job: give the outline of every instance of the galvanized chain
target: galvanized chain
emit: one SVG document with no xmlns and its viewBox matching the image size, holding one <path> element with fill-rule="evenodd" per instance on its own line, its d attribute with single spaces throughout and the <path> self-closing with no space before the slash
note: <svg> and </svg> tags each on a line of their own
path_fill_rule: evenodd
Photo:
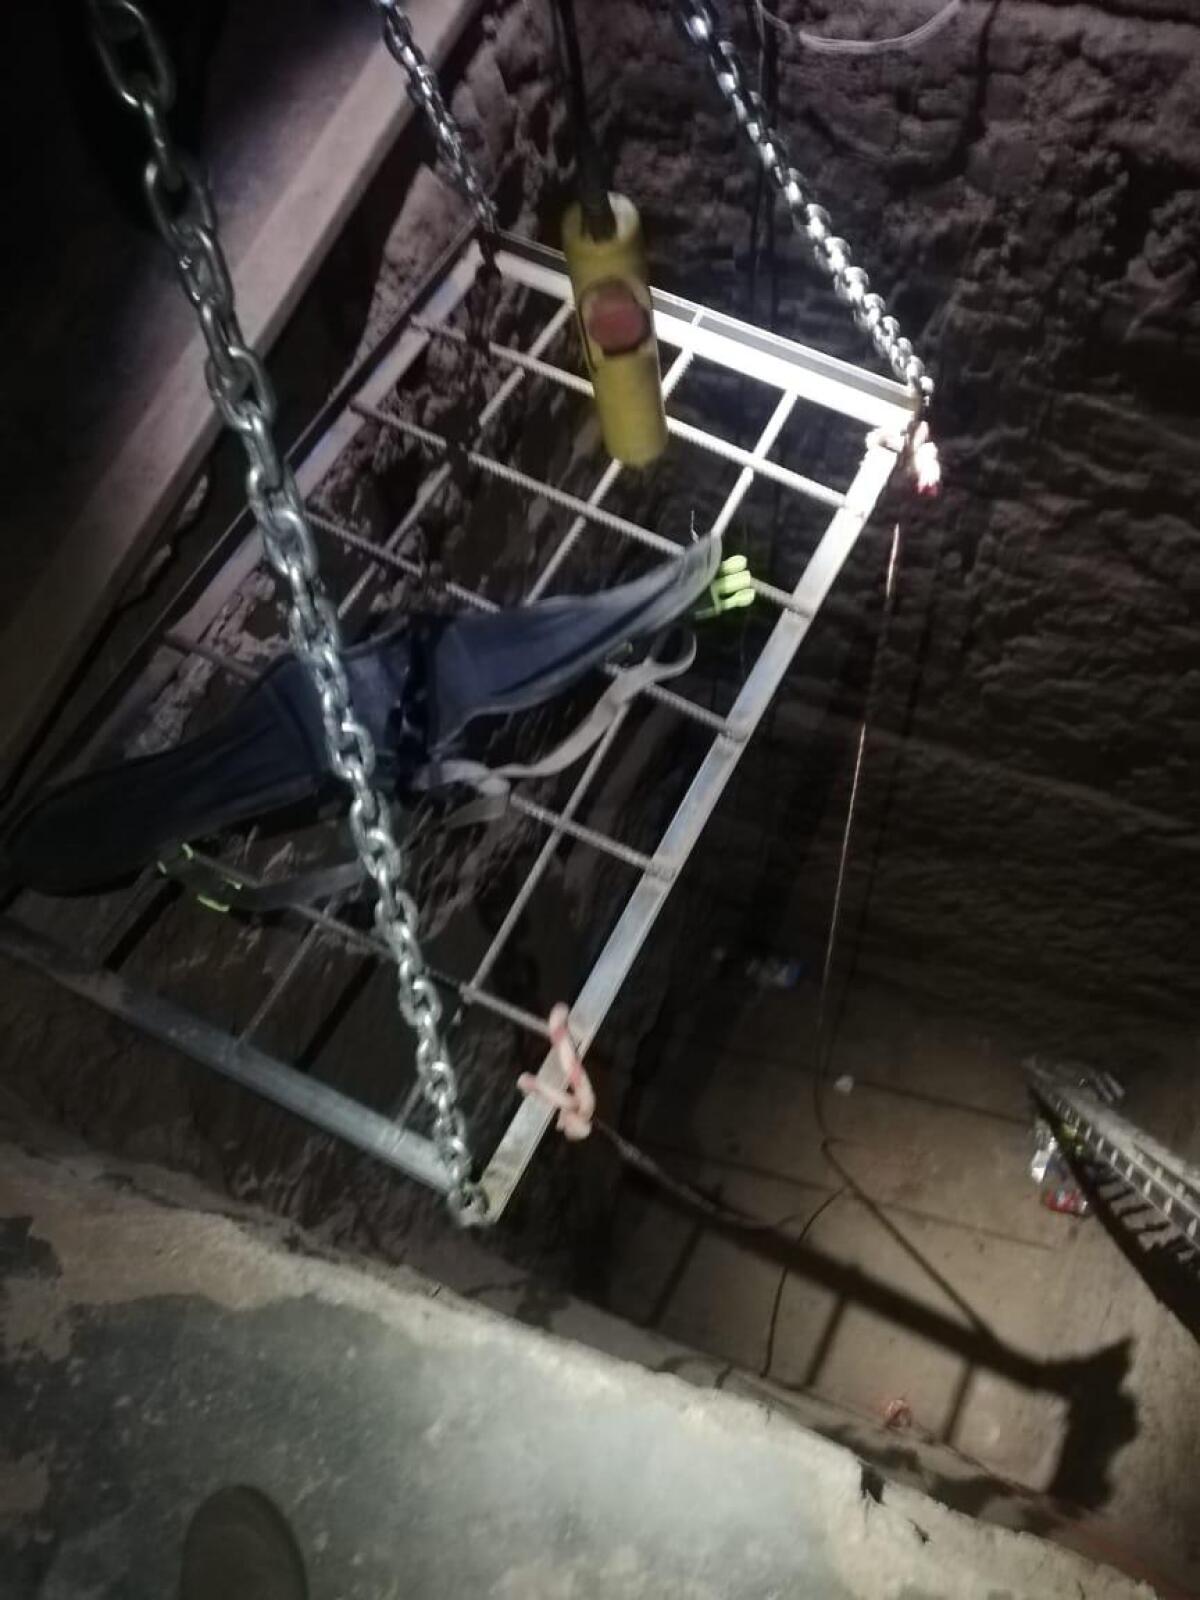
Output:
<svg viewBox="0 0 1200 1600">
<path fill-rule="evenodd" d="M 240 437 L 248 459 L 247 491 L 271 564 L 288 586 L 290 643 L 310 674 L 319 698 L 330 765 L 352 793 L 348 819 L 362 865 L 376 887 L 375 925 L 396 960 L 399 1008 L 416 1036 L 416 1068 L 423 1095 L 432 1112 L 434 1142 L 448 1177 L 452 1213 L 462 1222 L 481 1221 L 486 1203 L 475 1182 L 455 1072 L 441 1037 L 441 1001 L 427 968 L 418 939 L 418 909 L 404 887 L 404 856 L 392 830 L 387 798 L 372 782 L 377 757 L 370 733 L 355 713 L 341 656 L 342 644 L 336 613 L 319 576 L 316 546 L 299 488 L 272 435 L 276 409 L 275 392 L 262 362 L 246 342 L 238 323 L 229 272 L 219 241 L 211 193 L 197 165 L 175 147 L 166 121 L 175 90 L 171 67 L 158 32 L 135 0 L 89 0 L 96 48 L 111 84 L 124 103 L 141 114 L 152 148 L 143 178 L 155 224 L 171 251 L 185 291 L 197 313 L 208 351 L 205 373 L 212 398 L 225 421 Z"/>
<path fill-rule="evenodd" d="M 384 44 L 406 75 L 409 95 L 428 120 L 441 153 L 457 184 L 473 210 L 485 240 L 496 231 L 497 224 L 495 209 L 466 146 L 462 131 L 449 109 L 440 91 L 436 76 L 415 41 L 407 15 L 398 0 L 373 0 L 380 14 Z"/>
<path fill-rule="evenodd" d="M 854 264 L 847 242 L 833 233 L 830 217 L 806 192 L 802 174 L 790 163 L 784 138 L 769 123 L 762 98 L 752 86 L 733 43 L 722 34 L 716 12 L 708 0 L 674 0 L 685 34 L 704 52 L 718 86 L 770 177 L 783 195 L 798 229 L 807 237 L 819 267 L 830 277 L 837 296 L 849 306 L 855 321 L 913 396 L 919 416 L 933 393 L 933 383 L 894 316 L 889 314 L 883 297 L 871 290 L 866 272 Z"/>
</svg>

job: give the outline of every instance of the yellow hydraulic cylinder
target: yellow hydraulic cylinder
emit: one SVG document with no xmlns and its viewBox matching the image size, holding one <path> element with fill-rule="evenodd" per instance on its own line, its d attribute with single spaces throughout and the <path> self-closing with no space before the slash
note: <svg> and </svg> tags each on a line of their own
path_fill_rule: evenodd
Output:
<svg viewBox="0 0 1200 1600">
<path fill-rule="evenodd" d="M 663 452 L 668 439 L 650 295 L 647 283 L 641 227 L 637 209 L 627 197 L 612 192 L 609 197 L 616 227 L 607 239 L 590 236 L 579 203 L 570 206 L 563 220 L 563 245 L 573 289 L 584 352 L 595 393 L 604 445 L 615 460 L 634 467 L 647 466 Z"/>
</svg>

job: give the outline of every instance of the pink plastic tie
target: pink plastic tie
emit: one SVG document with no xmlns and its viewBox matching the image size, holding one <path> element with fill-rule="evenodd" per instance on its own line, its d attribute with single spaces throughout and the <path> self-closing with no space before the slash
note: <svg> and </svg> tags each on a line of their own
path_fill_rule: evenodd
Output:
<svg viewBox="0 0 1200 1600">
<path fill-rule="evenodd" d="M 549 1037 L 563 1080 L 561 1086 L 554 1086 L 531 1074 L 522 1074 L 518 1079 L 518 1088 L 524 1095 L 535 1097 L 557 1110 L 556 1127 L 570 1141 L 581 1141 L 591 1135 L 596 1106 L 595 1093 L 568 1028 L 569 1009 L 562 1002 L 553 1007 L 548 1020 Z"/>
<path fill-rule="evenodd" d="M 922 420 L 915 429 L 909 444 L 909 459 L 917 493 L 926 496 L 935 497 L 940 491 L 942 480 L 940 458 L 937 445 L 933 440 L 927 423 Z"/>
<path fill-rule="evenodd" d="M 941 492 L 942 472 L 938 448 L 932 437 L 927 423 L 922 420 L 906 434 L 900 435 L 881 429 L 873 431 L 868 437 L 869 446 L 882 445 L 903 457 L 917 494 L 934 498 Z"/>
</svg>

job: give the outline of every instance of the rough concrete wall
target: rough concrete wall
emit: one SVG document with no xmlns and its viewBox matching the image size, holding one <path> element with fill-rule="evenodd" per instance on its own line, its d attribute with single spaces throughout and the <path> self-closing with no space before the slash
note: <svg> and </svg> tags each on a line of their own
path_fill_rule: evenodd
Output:
<svg viewBox="0 0 1200 1600">
<path fill-rule="evenodd" d="M 1200 773 L 1200 589 L 1195 502 L 1200 473 L 1195 430 L 1200 324 L 1195 292 L 1200 226 L 1200 26 L 1189 8 L 1159 0 L 1064 4 L 968 3 L 958 21 L 920 52 L 840 60 L 781 46 L 781 122 L 799 164 L 939 377 L 936 421 L 949 482 L 936 509 L 902 507 L 907 546 L 900 595 L 874 701 L 874 827 L 884 822 L 861 958 L 919 984 L 1094 1043 L 1141 1012 L 1187 1017 L 1200 993 L 1190 950 L 1200 869 L 1194 798 Z M 659 281 L 731 309 L 743 309 L 752 173 L 701 63 L 655 5 L 628 0 L 606 33 L 623 41 L 609 84 L 622 181 L 644 207 Z M 828 888 L 837 829 L 811 807 L 844 770 L 865 693 L 887 535 L 884 528 L 864 544 L 784 700 L 792 719 L 765 769 L 761 750 L 723 818 L 721 874 L 742 861 L 756 925 L 782 877 Z M 780 246 L 781 330 L 861 360 L 862 343 L 786 231 Z M 929 15 L 926 2 L 804 6 L 784 0 L 782 16 L 847 36 L 896 33 Z M 754 809 L 776 818 L 769 877 L 762 875 Z M 803 907 L 792 907 L 777 936 L 804 938 Z"/>
</svg>

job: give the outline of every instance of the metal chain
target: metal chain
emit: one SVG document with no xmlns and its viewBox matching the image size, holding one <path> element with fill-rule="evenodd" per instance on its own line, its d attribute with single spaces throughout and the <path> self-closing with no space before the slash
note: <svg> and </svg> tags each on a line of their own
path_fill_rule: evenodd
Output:
<svg viewBox="0 0 1200 1600">
<path fill-rule="evenodd" d="M 211 193 L 197 165 L 175 147 L 167 123 L 175 82 L 161 37 L 136 0 L 89 0 L 95 43 L 106 74 L 119 97 L 142 116 L 152 148 L 143 178 L 155 225 L 172 252 L 183 287 L 197 313 L 208 351 L 205 378 L 220 414 L 241 439 L 248 460 L 247 491 L 271 564 L 288 587 L 290 643 L 310 674 L 319 698 L 330 765 L 352 794 L 348 820 L 363 868 L 376 887 L 375 925 L 396 961 L 399 1008 L 416 1036 L 416 1068 L 422 1093 L 433 1114 L 433 1140 L 449 1180 L 449 1204 L 462 1223 L 482 1221 L 486 1201 L 475 1182 L 456 1076 L 441 1035 L 442 1003 L 425 964 L 417 933 L 418 909 L 404 887 L 405 859 L 393 833 L 387 798 L 372 782 L 377 757 L 370 733 L 355 713 L 341 656 L 342 644 L 337 616 L 319 576 L 316 546 L 299 488 L 279 453 L 273 434 L 276 406 L 274 390 L 262 362 L 246 342 L 237 319 L 231 281 L 219 241 Z"/>
<path fill-rule="evenodd" d="M 916 401 L 918 418 L 933 394 L 933 384 L 909 339 L 902 335 L 896 318 L 889 314 L 883 297 L 871 290 L 866 272 L 854 264 L 847 242 L 833 234 L 829 214 L 806 194 L 803 176 L 790 163 L 785 141 L 770 124 L 762 98 L 750 84 L 746 71 L 731 41 L 722 35 L 716 12 L 708 0 L 674 0 L 686 36 L 704 52 L 718 86 L 770 177 L 783 195 L 798 229 L 808 238 L 818 265 L 830 277 L 836 294 L 849 306 L 856 324 L 868 337 Z"/>
<path fill-rule="evenodd" d="M 373 0 L 380 14 L 384 44 L 406 75 L 409 95 L 428 120 L 441 153 L 458 186 L 472 208 L 486 240 L 497 228 L 496 211 L 466 146 L 462 131 L 449 109 L 440 91 L 436 75 L 415 42 L 410 22 L 398 0 Z"/>
</svg>

